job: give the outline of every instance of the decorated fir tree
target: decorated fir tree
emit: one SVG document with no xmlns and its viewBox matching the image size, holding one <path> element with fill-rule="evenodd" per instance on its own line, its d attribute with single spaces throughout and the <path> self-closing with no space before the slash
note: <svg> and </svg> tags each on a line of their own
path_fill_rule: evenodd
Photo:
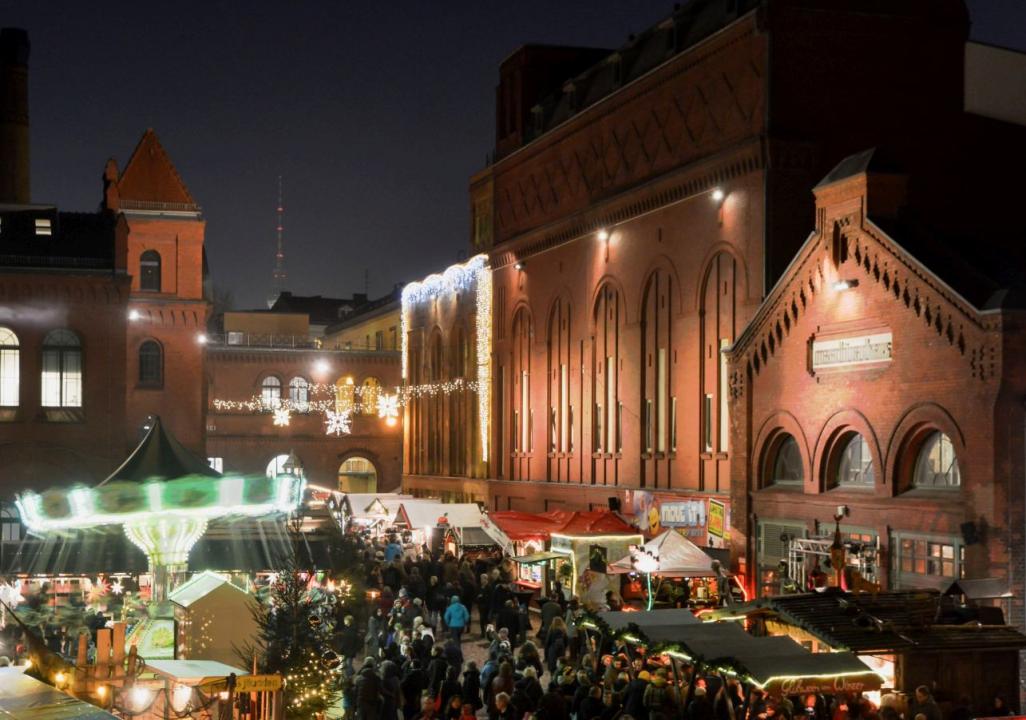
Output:
<svg viewBox="0 0 1026 720">
<path fill-rule="evenodd" d="M 285 709 L 287 718 L 307 720 L 327 710 L 337 699 L 335 668 L 339 661 L 331 647 L 335 597 L 311 585 L 311 576 L 289 564 L 277 574 L 264 600 L 254 611 L 261 630 L 258 645 L 244 650 L 243 655 L 256 656 L 260 672 L 281 674 L 285 679 Z"/>
</svg>

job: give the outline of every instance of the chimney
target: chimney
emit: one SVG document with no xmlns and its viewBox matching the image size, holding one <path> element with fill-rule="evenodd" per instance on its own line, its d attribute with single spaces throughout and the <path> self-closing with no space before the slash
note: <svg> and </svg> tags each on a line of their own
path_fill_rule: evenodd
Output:
<svg viewBox="0 0 1026 720">
<path fill-rule="evenodd" d="M 30 186 L 30 161 L 28 83 L 28 61 L 30 46 L 27 31 L 17 28 L 3 28 L 0 32 L 0 202 L 26 204 L 31 201 Z"/>
</svg>

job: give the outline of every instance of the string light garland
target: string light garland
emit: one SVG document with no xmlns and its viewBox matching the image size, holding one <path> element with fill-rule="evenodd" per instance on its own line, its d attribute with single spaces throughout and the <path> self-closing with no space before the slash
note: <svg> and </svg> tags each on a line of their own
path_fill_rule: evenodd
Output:
<svg viewBox="0 0 1026 720">
<path fill-rule="evenodd" d="M 488 458 L 490 403 L 492 318 L 492 278 L 487 255 L 480 254 L 463 263 L 451 266 L 442 273 L 429 275 L 422 281 L 407 284 L 403 289 L 401 318 L 402 342 L 402 376 L 404 383 L 401 396 L 405 405 L 408 401 L 440 392 L 447 394 L 458 391 L 477 391 L 479 429 L 482 461 Z M 411 386 L 404 384 L 409 377 L 409 350 L 410 316 L 415 306 L 437 299 L 440 295 L 469 292 L 473 289 L 475 293 L 476 366 L 477 378 L 469 382 L 461 378 L 441 383 Z"/>
</svg>

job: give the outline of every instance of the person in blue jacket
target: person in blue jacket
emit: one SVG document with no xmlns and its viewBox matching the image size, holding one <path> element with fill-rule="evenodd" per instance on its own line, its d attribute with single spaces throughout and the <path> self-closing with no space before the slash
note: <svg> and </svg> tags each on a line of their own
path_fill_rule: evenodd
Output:
<svg viewBox="0 0 1026 720">
<path fill-rule="evenodd" d="M 470 621 L 470 614 L 466 607 L 461 603 L 458 595 L 453 595 L 450 600 L 450 603 L 445 612 L 443 620 L 445 624 L 449 629 L 454 640 L 458 643 L 460 642 L 462 633 Z"/>
</svg>

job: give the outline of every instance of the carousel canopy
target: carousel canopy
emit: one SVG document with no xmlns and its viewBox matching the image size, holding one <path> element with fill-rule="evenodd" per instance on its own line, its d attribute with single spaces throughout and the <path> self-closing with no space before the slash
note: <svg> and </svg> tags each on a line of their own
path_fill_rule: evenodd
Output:
<svg viewBox="0 0 1026 720">
<path fill-rule="evenodd" d="M 653 575 L 675 577 L 707 577 L 716 575 L 712 565 L 714 560 L 694 544 L 675 530 L 670 529 L 665 531 L 642 546 L 641 550 L 650 554 L 658 559 L 658 570 L 652 573 Z M 611 572 L 623 573 L 636 571 L 630 555 L 610 564 Z"/>
<path fill-rule="evenodd" d="M 175 437 L 165 430 L 159 417 L 154 417 L 150 428 L 140 443 L 124 462 L 107 478 L 100 485 L 117 482 L 135 482 L 139 483 L 154 479 L 170 479 L 191 475 L 196 476 L 221 477 L 221 473 L 217 472 L 203 459 L 192 453 L 180 444 Z"/>
<path fill-rule="evenodd" d="M 10 718 L 18 720 L 114 720 L 115 716 L 95 706 L 66 694 L 45 683 L 23 674 L 24 667 L 0 668 L 0 718 Z"/>
<path fill-rule="evenodd" d="M 488 517 L 510 540 L 517 541 L 536 539 L 548 540 L 553 534 L 575 537 L 603 535 L 635 535 L 639 532 L 615 513 L 608 511 L 549 511 L 535 514 L 517 511 L 489 512 Z"/>
</svg>

